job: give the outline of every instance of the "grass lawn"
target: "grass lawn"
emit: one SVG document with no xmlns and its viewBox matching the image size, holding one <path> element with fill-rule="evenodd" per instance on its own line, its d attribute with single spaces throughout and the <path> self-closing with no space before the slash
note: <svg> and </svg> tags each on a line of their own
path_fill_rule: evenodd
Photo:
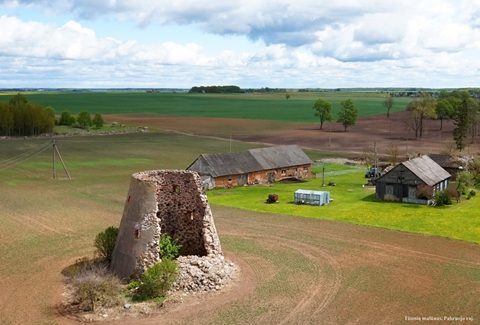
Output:
<svg viewBox="0 0 480 325">
<path fill-rule="evenodd" d="M 173 116 L 187 116 L 273 120 L 291 122 L 318 122 L 318 118 L 314 116 L 312 108 L 314 101 L 321 96 L 333 104 L 333 116 L 335 117 L 340 107 L 340 102 L 348 98 L 352 99 L 358 108 L 360 116 L 369 116 L 386 113 L 383 104 L 386 95 L 379 93 L 343 92 L 293 93 L 290 99 L 286 100 L 284 94 L 203 94 L 163 93 L 149 94 L 142 92 L 70 92 L 25 94 L 29 100 L 47 106 L 53 107 L 57 113 L 67 111 L 76 114 L 82 111 L 106 114 L 151 114 Z M 392 112 L 404 110 L 412 98 L 395 98 Z M 8 101 L 11 96 L 0 96 L 0 101 Z"/>
<path fill-rule="evenodd" d="M 478 212 L 480 208 L 480 198 L 476 197 L 470 200 L 464 200 L 459 204 L 446 207 L 432 207 L 410 204 L 376 201 L 373 187 L 361 187 L 365 183 L 364 170 L 359 168 L 345 174 L 327 175 L 324 182 L 334 181 L 337 186 L 321 188 L 321 177 L 304 183 L 292 184 L 275 184 L 270 187 L 261 185 L 228 189 L 216 189 L 208 192 L 210 203 L 256 211 L 299 216 L 313 218 L 336 220 L 359 224 L 432 235 L 436 235 L 480 243 L 480 216 Z M 320 207 L 316 206 L 300 205 L 293 204 L 293 194 L 295 190 L 300 189 L 324 190 L 330 191 L 334 201 L 329 205 Z M 264 204 L 269 193 L 275 193 L 279 195 L 280 202 L 276 204 Z M 345 165 L 337 168 L 344 169 Z"/>
</svg>

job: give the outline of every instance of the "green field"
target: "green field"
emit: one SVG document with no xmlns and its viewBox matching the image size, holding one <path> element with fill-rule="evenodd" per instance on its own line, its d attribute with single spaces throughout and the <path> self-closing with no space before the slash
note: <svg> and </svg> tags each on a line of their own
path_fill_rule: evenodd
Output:
<svg viewBox="0 0 480 325">
<path fill-rule="evenodd" d="M 364 170 L 330 164 L 326 169 L 325 183 L 332 181 L 336 183 L 335 187 L 323 187 L 321 178 L 313 179 L 305 183 L 291 184 L 275 184 L 270 187 L 259 185 L 247 187 L 239 187 L 231 189 L 216 189 L 209 192 L 210 203 L 260 212 L 264 212 L 333 220 L 424 234 L 435 235 L 480 243 L 480 216 L 478 212 L 480 208 L 480 198 L 476 197 L 470 200 L 464 200 L 459 204 L 443 207 L 431 207 L 413 204 L 408 204 L 376 201 L 373 187 L 362 187 L 365 183 Z M 316 206 L 298 205 L 293 203 L 293 192 L 300 188 L 305 189 L 330 191 L 334 201 L 329 205 L 320 207 Z M 279 195 L 280 202 L 276 204 L 264 204 L 269 193 L 274 193 Z"/>
<path fill-rule="evenodd" d="M 312 106 L 315 100 L 320 97 L 332 102 L 334 117 L 339 108 L 341 100 L 351 98 L 358 107 L 360 116 L 371 116 L 385 113 L 383 102 L 386 94 L 376 93 L 358 93 L 336 92 L 306 93 L 293 93 L 290 99 L 286 100 L 284 94 L 228 94 L 223 95 L 209 94 L 159 93 L 127 92 L 61 92 L 59 93 L 39 93 L 26 95 L 29 100 L 47 106 L 53 107 L 57 113 L 64 111 L 75 113 L 83 111 L 106 114 L 150 114 L 174 116 L 187 116 L 273 120 L 295 122 L 317 122 L 317 118 L 313 114 Z M 404 110 L 411 98 L 395 98 L 392 112 Z M 7 101 L 10 96 L 0 96 L 0 101 Z"/>
</svg>

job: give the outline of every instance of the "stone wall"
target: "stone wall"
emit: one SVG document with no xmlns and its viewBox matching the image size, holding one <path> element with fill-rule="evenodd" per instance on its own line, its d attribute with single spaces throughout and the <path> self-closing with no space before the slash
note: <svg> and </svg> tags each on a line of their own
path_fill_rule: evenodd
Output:
<svg viewBox="0 0 480 325">
<path fill-rule="evenodd" d="M 169 234 L 182 245 L 181 256 L 223 256 L 219 240 L 214 223 L 212 213 L 207 198 L 202 189 L 200 176 L 196 173 L 189 171 L 167 170 L 155 170 L 133 174 L 131 181 L 118 236 L 112 259 L 112 267 L 116 274 L 123 278 L 137 277 L 142 274 L 144 270 L 160 260 L 159 251 L 159 240 L 162 234 Z"/>
</svg>

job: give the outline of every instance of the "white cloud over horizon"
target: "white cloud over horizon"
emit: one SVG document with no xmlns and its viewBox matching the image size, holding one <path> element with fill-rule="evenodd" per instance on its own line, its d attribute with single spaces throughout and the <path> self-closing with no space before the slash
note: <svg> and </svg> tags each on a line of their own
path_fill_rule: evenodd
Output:
<svg viewBox="0 0 480 325">
<path fill-rule="evenodd" d="M 99 1 L 66 0 L 62 1 L 0 0 L 0 87 L 189 87 L 194 85 L 235 83 L 243 87 L 374 87 L 387 86 L 436 87 L 474 87 L 480 85 L 480 18 L 480 0 L 464 1 L 331 1 L 327 4 L 309 0 L 287 1 L 243 1 L 241 5 L 231 2 L 179 0 L 174 2 L 121 0 Z M 184 26 L 208 35 L 215 35 L 219 41 L 213 52 L 206 40 L 197 36 L 179 41 L 173 33 L 167 41 L 149 40 L 138 40 L 134 38 L 107 36 L 109 31 L 88 27 L 90 22 L 107 20 L 114 26 L 134 22 L 140 31 L 149 25 L 161 32 L 164 26 Z M 245 36 L 251 45 L 247 48 L 222 48 L 221 43 L 231 35 Z M 24 7 L 46 17 L 44 21 L 5 12 L 21 12 Z M 61 24 L 45 21 L 59 15 L 69 18 Z"/>
</svg>

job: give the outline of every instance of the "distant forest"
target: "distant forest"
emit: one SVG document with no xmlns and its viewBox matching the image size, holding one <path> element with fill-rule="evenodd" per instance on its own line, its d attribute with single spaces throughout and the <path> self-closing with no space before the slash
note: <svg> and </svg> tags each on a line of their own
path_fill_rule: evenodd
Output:
<svg viewBox="0 0 480 325">
<path fill-rule="evenodd" d="M 192 87 L 189 91 L 189 93 L 241 93 L 245 92 L 239 87 L 234 85 L 227 85 L 225 86 L 196 86 Z"/>
<path fill-rule="evenodd" d="M 5 136 L 25 136 L 38 135 L 52 132 L 55 124 L 55 114 L 53 108 L 47 107 L 45 108 L 38 104 L 28 102 L 25 96 L 17 94 L 7 103 L 0 103 L 0 135 Z"/>
</svg>

